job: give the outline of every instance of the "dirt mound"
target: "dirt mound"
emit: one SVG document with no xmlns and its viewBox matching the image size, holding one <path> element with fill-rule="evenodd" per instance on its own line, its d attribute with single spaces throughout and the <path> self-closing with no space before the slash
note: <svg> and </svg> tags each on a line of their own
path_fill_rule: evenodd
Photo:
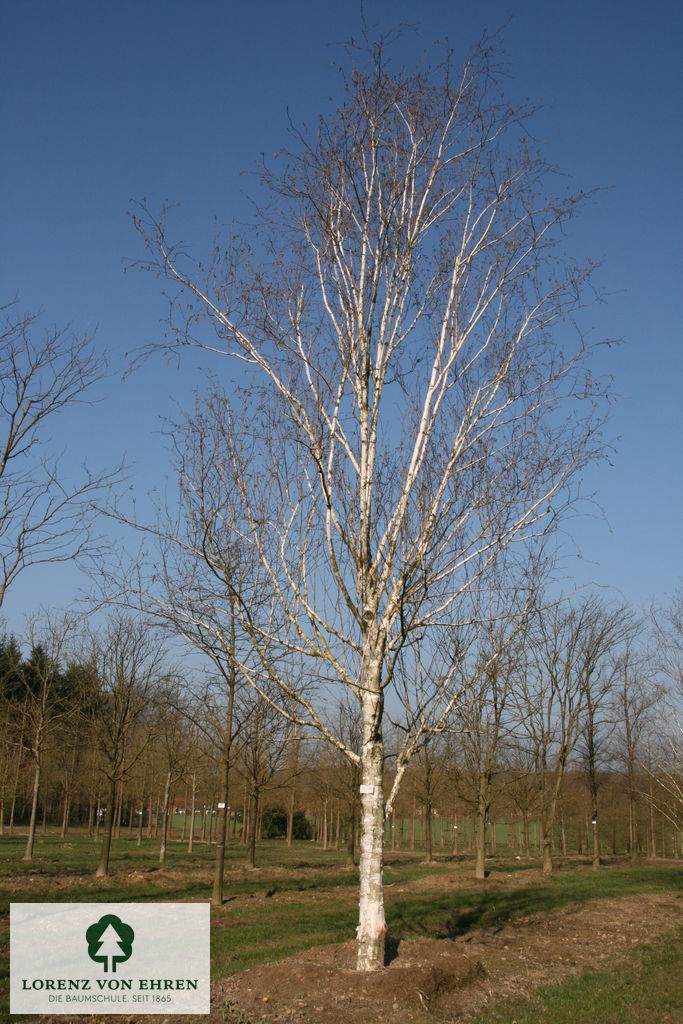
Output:
<svg viewBox="0 0 683 1024">
<path fill-rule="evenodd" d="M 241 1019 L 275 1021 L 337 1021 L 352 1024 L 378 1019 L 377 1011 L 383 1007 L 400 1021 L 421 1020 L 425 1010 L 434 1010 L 452 993 L 471 984 L 486 975 L 483 964 L 467 955 L 452 944 L 424 939 L 400 943 L 386 970 L 367 976 L 359 975 L 355 970 L 356 946 L 354 942 L 318 948 L 292 957 L 285 961 L 252 969 L 235 978 L 221 984 L 212 997 L 214 1010 L 219 1020 L 221 1004 L 237 1021 Z"/>
</svg>

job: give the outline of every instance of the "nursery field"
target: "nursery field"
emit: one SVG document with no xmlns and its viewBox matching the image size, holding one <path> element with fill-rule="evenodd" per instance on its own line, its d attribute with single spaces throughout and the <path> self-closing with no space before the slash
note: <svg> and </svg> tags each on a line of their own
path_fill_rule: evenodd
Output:
<svg viewBox="0 0 683 1024">
<path fill-rule="evenodd" d="M 596 873 L 582 860 L 561 861 L 552 879 L 542 879 L 538 862 L 503 856 L 487 859 L 488 879 L 475 883 L 471 859 L 440 856 L 432 864 L 421 863 L 421 852 L 388 851 L 384 876 L 388 928 L 387 969 L 361 978 L 354 971 L 357 871 L 345 865 L 345 854 L 306 842 L 267 841 L 259 844 L 257 870 L 244 867 L 244 847 L 229 843 L 226 860 L 226 898 L 222 908 L 212 908 L 212 1021 L 234 1024 L 272 1022 L 361 1024 L 441 1021 L 516 1022 L 673 1022 L 682 1018 L 683 1002 L 678 981 L 683 965 L 683 868 L 673 861 L 608 862 Z M 74 832 L 66 840 L 49 834 L 38 838 L 33 862 L 21 862 L 26 838 L 19 834 L 0 838 L 0 1019 L 8 1020 L 9 910 L 10 901 L 209 901 L 214 851 L 200 844 L 190 857 L 184 844 L 171 842 L 163 867 L 158 864 L 158 845 L 125 838 L 114 841 L 111 877 L 94 879 L 95 847 L 90 838 Z"/>
</svg>

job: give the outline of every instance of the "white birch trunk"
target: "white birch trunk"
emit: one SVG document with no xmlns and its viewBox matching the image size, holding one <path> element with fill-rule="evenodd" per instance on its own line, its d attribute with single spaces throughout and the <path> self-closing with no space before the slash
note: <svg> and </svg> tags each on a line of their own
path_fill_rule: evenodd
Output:
<svg viewBox="0 0 683 1024">
<path fill-rule="evenodd" d="M 370 971 L 381 969 L 384 965 L 385 936 L 387 931 L 384 910 L 382 869 L 383 865 L 384 817 L 383 792 L 383 765 L 384 755 L 381 731 L 381 693 L 365 691 L 363 698 L 362 710 L 363 730 L 363 744 L 361 760 L 361 785 L 360 789 L 361 815 L 359 923 L 357 931 L 358 947 L 357 970 Z"/>
</svg>

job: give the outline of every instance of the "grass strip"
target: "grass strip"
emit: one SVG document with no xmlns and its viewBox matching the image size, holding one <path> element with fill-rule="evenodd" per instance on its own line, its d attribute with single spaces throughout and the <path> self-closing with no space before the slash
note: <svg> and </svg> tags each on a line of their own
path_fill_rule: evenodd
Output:
<svg viewBox="0 0 683 1024">
<path fill-rule="evenodd" d="M 588 972 L 557 984 L 543 986 L 536 990 L 530 1000 L 509 1002 L 490 1008 L 477 1019 L 477 1024 L 565 1024 L 569 1021 L 575 1024 L 673 1024 L 683 1019 L 683 987 L 680 982 L 683 971 L 683 929 L 678 935 L 641 948 L 634 954 L 635 962 L 620 968 L 598 973 Z"/>
</svg>

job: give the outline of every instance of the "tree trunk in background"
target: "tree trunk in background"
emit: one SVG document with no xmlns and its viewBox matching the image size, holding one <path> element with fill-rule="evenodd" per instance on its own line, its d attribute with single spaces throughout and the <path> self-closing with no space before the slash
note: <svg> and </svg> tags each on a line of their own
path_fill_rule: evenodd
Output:
<svg viewBox="0 0 683 1024">
<path fill-rule="evenodd" d="M 162 806 L 162 795 L 160 791 L 159 793 L 156 805 L 154 819 L 153 833 L 153 837 L 155 840 L 158 838 L 159 826 L 160 810 Z"/>
<path fill-rule="evenodd" d="M 106 877 L 109 872 L 109 863 L 113 829 L 114 825 L 114 811 L 116 800 L 116 784 L 115 780 L 110 780 L 109 791 L 109 796 L 107 804 L 105 826 L 105 832 L 102 844 L 100 857 L 96 873 L 96 877 Z M 100 816 L 98 806 L 98 826 Z"/>
<path fill-rule="evenodd" d="M 600 848 L 599 829 L 597 821 L 597 793 L 591 793 L 592 811 L 592 820 L 597 822 L 593 825 L 593 859 L 592 864 L 593 870 L 598 870 L 601 862 L 600 855 Z"/>
<path fill-rule="evenodd" d="M 188 853 L 193 854 L 193 846 L 195 826 L 196 804 L 196 771 L 194 771 L 192 776 L 191 799 L 191 814 L 188 847 Z"/>
<path fill-rule="evenodd" d="M 27 861 L 31 861 L 33 857 L 33 853 L 35 838 L 38 799 L 41 771 L 41 753 L 38 748 L 35 752 L 35 764 L 34 779 L 28 836 L 24 854 L 22 860 Z"/>
<path fill-rule="evenodd" d="M 485 879 L 486 834 L 487 824 L 489 818 L 490 796 L 492 777 L 490 772 L 482 770 L 479 774 L 475 824 L 476 836 L 475 878 L 480 879 Z"/>
<path fill-rule="evenodd" d="M 248 811 L 248 795 L 246 779 L 244 783 L 243 799 L 242 828 L 240 838 L 241 845 L 246 845 L 247 839 Z"/>
<path fill-rule="evenodd" d="M 290 790 L 289 805 L 287 816 L 286 835 L 286 845 L 291 848 L 293 835 L 293 821 L 295 805 L 295 786 L 293 783 Z"/>
<path fill-rule="evenodd" d="M 68 827 L 70 811 L 72 786 L 75 769 L 77 749 L 75 744 L 72 751 L 71 763 L 65 778 L 65 786 L 64 807 L 62 821 L 61 836 L 65 837 L 68 831 Z"/>
<path fill-rule="evenodd" d="M 287 816 L 287 845 L 291 847 L 294 830 L 294 806 L 296 795 L 296 778 L 299 767 L 299 751 L 301 743 L 301 732 L 299 726 L 295 724 L 294 728 L 291 769 L 292 775 L 292 786 L 290 792 L 290 804 Z"/>
<path fill-rule="evenodd" d="M 410 822 L 410 836 L 409 847 L 412 852 L 415 848 L 415 831 L 416 809 L 416 790 L 415 783 L 413 780 L 413 789 L 412 810 Z"/>
<path fill-rule="evenodd" d="M 124 786 L 122 780 L 119 790 L 119 797 L 116 808 L 115 815 L 115 834 L 116 838 L 120 838 L 121 823 L 123 799 L 123 790 Z"/>
<path fill-rule="evenodd" d="M 219 800 L 224 805 L 219 810 L 218 837 L 211 902 L 215 906 L 222 906 L 223 902 L 225 864 L 225 852 L 227 840 L 227 832 L 230 810 L 230 765 L 232 745 L 233 715 L 236 684 L 236 672 L 234 660 L 231 660 L 225 678 L 228 684 L 228 701 L 226 713 L 221 769 Z M 235 652 L 236 634 L 234 605 L 231 600 L 230 611 L 230 650 L 233 657 Z"/>
<path fill-rule="evenodd" d="M 186 837 L 186 828 L 188 813 L 188 793 L 187 786 L 186 784 L 184 796 L 183 811 L 183 823 L 182 828 L 181 841 L 184 842 Z"/>
<path fill-rule="evenodd" d="M 656 844 L 655 821 L 654 794 L 654 790 L 651 760 L 651 743 L 649 735 L 648 738 L 648 765 L 649 787 L 649 806 L 651 849 L 651 857 L 656 860 L 657 854 Z"/>
<path fill-rule="evenodd" d="M 477 806 L 475 825 L 475 833 L 476 839 L 475 850 L 476 854 L 475 859 L 475 877 L 480 880 L 485 878 L 486 829 L 486 808 L 484 803 L 479 802 Z"/>
<path fill-rule="evenodd" d="M 247 863 L 250 868 L 255 868 L 255 856 L 257 827 L 258 809 L 258 794 L 253 790 L 250 795 L 248 835 L 247 852 Z"/>
<path fill-rule="evenodd" d="M 354 799 L 351 804 L 351 810 L 349 822 L 347 849 L 347 865 L 354 868 L 356 864 L 356 848 L 357 818 L 357 811 L 356 800 Z"/>
<path fill-rule="evenodd" d="M 162 822 L 162 831 L 159 858 L 160 863 L 164 862 L 166 853 L 169 813 L 170 783 L 171 785 L 171 771 L 169 767 L 167 772 L 164 792 Z"/>
<path fill-rule="evenodd" d="M 22 710 L 22 717 L 16 765 L 16 769 L 14 775 L 8 827 L 9 835 L 13 835 L 16 803 L 19 787 L 19 780 L 24 758 L 25 749 L 24 740 L 24 733 L 26 721 L 26 703 L 24 703 Z"/>
<path fill-rule="evenodd" d="M 628 837 L 629 853 L 633 862 L 636 858 L 636 845 L 634 833 L 634 809 L 632 795 L 629 791 L 629 833 Z"/>
<path fill-rule="evenodd" d="M 425 816 L 425 863 L 433 863 L 433 847 L 432 824 L 432 808 L 428 798 L 424 808 Z"/>
<path fill-rule="evenodd" d="M 138 815 L 137 832 L 136 846 L 140 848 L 142 843 L 143 829 L 144 805 L 144 792 L 141 798 L 141 805 L 140 810 Z"/>
<path fill-rule="evenodd" d="M 60 832 L 60 837 L 65 839 L 67 832 L 67 826 L 69 814 L 69 796 L 66 791 L 64 795 L 61 827 Z M 1 832 L 1 824 L 0 826 L 0 834 Z"/>
</svg>

